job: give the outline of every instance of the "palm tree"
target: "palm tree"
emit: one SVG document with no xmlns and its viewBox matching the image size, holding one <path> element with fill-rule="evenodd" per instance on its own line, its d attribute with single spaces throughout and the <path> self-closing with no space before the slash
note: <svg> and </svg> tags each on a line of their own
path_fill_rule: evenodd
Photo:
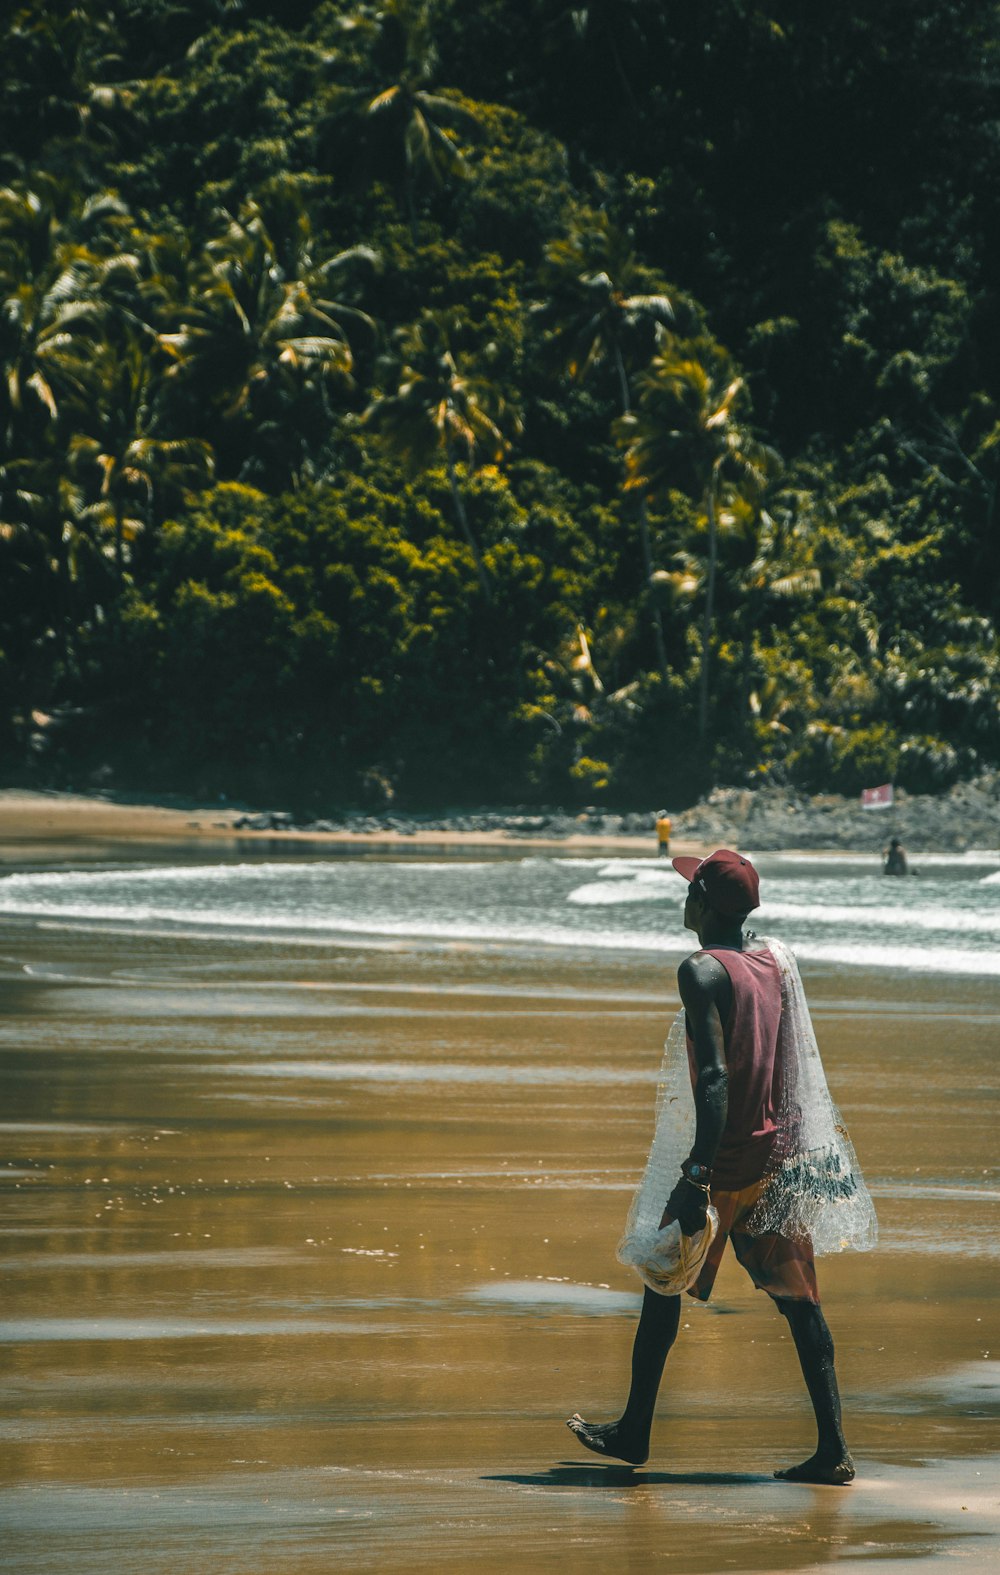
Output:
<svg viewBox="0 0 1000 1575">
<path fill-rule="evenodd" d="M 79 290 L 81 264 L 90 256 L 83 248 L 59 244 L 59 226 L 53 210 L 36 191 L 0 188 L 0 365 L 6 446 L 13 447 L 15 427 L 39 415 L 48 422 L 57 416 L 60 396 L 69 377 L 65 354 L 69 333 L 80 315 Z"/>
<path fill-rule="evenodd" d="M 0 561 L 8 595 L 19 579 L 23 582 L 24 595 L 18 585 L 17 601 L 19 607 L 30 606 L 29 615 L 36 628 L 44 625 L 48 606 L 51 601 L 52 537 L 45 527 L 46 494 L 50 467 L 37 460 L 22 457 L 3 460 L 0 466 Z"/>
<path fill-rule="evenodd" d="M 750 500 L 762 491 L 778 466 L 777 454 L 755 440 L 738 415 L 746 394 L 744 380 L 736 374 L 727 352 L 708 338 L 682 340 L 673 335 L 663 335 L 658 353 L 640 380 L 639 411 L 625 415 L 618 424 L 618 437 L 625 451 L 626 487 L 648 497 L 663 493 L 686 477 L 698 500 L 707 525 L 708 546 L 698 713 L 698 736 L 703 741 L 707 731 L 711 629 L 713 624 L 718 547 L 718 516 L 722 487 L 735 482 Z"/>
<path fill-rule="evenodd" d="M 380 433 L 390 451 L 410 469 L 418 472 L 444 460 L 457 522 L 473 557 L 484 600 L 491 601 L 491 582 L 469 519 L 456 469 L 461 460 L 470 471 L 478 464 L 500 462 L 510 448 L 501 428 L 502 421 L 516 432 L 521 428 L 516 412 L 504 406 L 495 388 L 482 378 L 462 371 L 451 348 L 450 337 L 456 322 L 446 314 L 424 312 L 419 322 L 404 333 L 401 343 L 403 358 L 395 393 L 375 398 L 361 418 Z"/>
<path fill-rule="evenodd" d="M 77 511 L 95 541 L 110 543 L 119 587 L 123 586 L 127 559 L 133 543 L 153 524 L 156 497 L 206 484 L 215 472 L 211 444 L 197 438 L 168 438 L 158 435 L 153 372 L 143 346 L 135 339 L 123 348 L 106 344 L 88 348 L 81 377 L 99 392 L 87 422 L 90 430 L 72 434 L 68 448 L 70 475 L 82 482 L 91 500 Z"/>
<path fill-rule="evenodd" d="M 566 236 L 548 245 L 543 280 L 550 298 L 534 311 L 547 333 L 547 348 L 566 366 L 572 378 L 582 380 L 593 369 L 606 362 L 613 367 L 618 382 L 621 417 L 630 415 L 632 399 L 628 365 L 639 356 L 647 356 L 656 327 L 673 321 L 675 308 L 663 291 L 641 288 L 651 283 L 649 272 L 640 265 L 627 237 L 602 211 L 579 218 Z M 666 677 L 667 663 L 660 607 L 650 595 L 654 575 L 646 496 L 640 493 L 638 514 L 647 600 L 661 674 Z"/>
<path fill-rule="evenodd" d="M 21 563 L 28 572 L 31 599 L 37 604 L 36 622 L 41 626 L 50 623 L 61 654 L 64 674 L 79 673 L 78 636 L 96 610 L 107 605 L 109 559 L 114 558 L 114 535 L 106 503 L 88 503 L 84 488 L 63 472 L 64 456 L 51 446 L 43 457 L 14 459 L 0 467 L 0 542 L 12 544 L 15 563 Z"/>
<path fill-rule="evenodd" d="M 815 499 L 809 494 L 773 485 L 781 479 L 776 475 L 766 479 L 764 489 L 725 486 L 717 515 L 718 533 L 724 559 L 723 579 L 738 603 L 742 645 L 739 710 L 740 717 L 747 720 L 751 713 L 751 673 L 754 638 L 770 611 L 774 615 L 781 606 L 804 601 L 820 592 L 823 578 L 815 560 Z"/>
<path fill-rule="evenodd" d="M 431 27 L 431 0 L 387 0 L 382 16 L 401 33 L 402 59 L 396 80 L 365 101 L 365 115 L 370 121 L 389 123 L 403 153 L 403 181 L 407 213 L 412 236 L 416 239 L 415 180 L 423 175 L 440 187 L 448 177 L 463 177 L 468 171 L 460 147 L 446 128 L 450 126 L 473 132 L 479 129 L 479 121 L 473 111 L 451 99 L 427 91 L 437 63 Z"/>
<path fill-rule="evenodd" d="M 87 393 L 77 352 L 78 336 L 111 333 L 116 325 L 154 337 L 141 312 L 142 260 L 127 245 L 136 237 L 129 210 L 112 193 L 101 193 L 82 202 L 52 181 L 33 189 L 0 188 L 0 367 L 7 442 L 13 444 L 15 428 L 40 416 L 49 423 L 57 418 L 62 398 L 85 404 Z"/>
<path fill-rule="evenodd" d="M 11 65 L 4 87 L 11 95 L 14 123 L 25 128 L 24 138 L 30 147 L 62 132 L 78 145 L 94 131 L 98 116 L 130 98 L 130 84 L 110 80 L 122 66 L 121 35 L 113 17 L 94 7 L 75 4 L 67 6 L 24 5 L 5 28 L 4 49 Z"/>
<path fill-rule="evenodd" d="M 608 360 L 617 374 L 623 413 L 632 405 L 627 361 L 648 355 L 655 325 L 672 323 L 675 311 L 670 297 L 661 290 L 641 289 L 652 282 L 649 270 L 640 265 L 627 234 L 617 227 L 604 211 L 588 211 L 577 217 L 567 235 L 547 245 L 542 278 L 550 299 L 534 310 L 548 333 L 549 346 L 566 365 L 573 378 L 582 380 L 591 369 Z"/>
<path fill-rule="evenodd" d="M 379 259 L 371 249 L 360 245 L 322 259 L 314 257 L 308 219 L 300 205 L 298 222 L 285 222 L 283 235 L 271 231 L 259 204 L 249 203 L 236 218 L 223 211 L 218 216 L 219 228 L 194 271 L 193 295 L 176 330 L 158 334 L 158 344 L 170 361 L 165 378 L 195 391 L 199 404 L 217 402 L 224 420 L 231 421 L 248 413 L 264 394 L 272 391 L 286 406 L 308 391 L 325 401 L 327 384 L 350 385 L 354 357 L 348 333 L 375 337 L 375 323 L 365 312 L 335 297 L 340 279 L 354 271 L 376 267 Z"/>
</svg>

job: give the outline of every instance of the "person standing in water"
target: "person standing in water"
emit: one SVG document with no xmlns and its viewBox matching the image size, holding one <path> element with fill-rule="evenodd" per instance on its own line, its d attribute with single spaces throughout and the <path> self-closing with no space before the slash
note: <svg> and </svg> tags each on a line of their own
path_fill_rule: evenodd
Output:
<svg viewBox="0 0 1000 1575">
<path fill-rule="evenodd" d="M 891 841 L 883 856 L 883 874 L 889 876 L 905 876 L 909 873 L 908 858 L 905 850 L 900 842 L 899 838 L 894 836 Z"/>
<path fill-rule="evenodd" d="M 793 959 L 777 941 L 767 945 L 742 929 L 746 916 L 759 906 L 759 876 L 748 858 L 722 848 L 705 859 L 673 858 L 674 868 L 689 882 L 683 924 L 697 935 L 700 946 L 678 969 L 695 1117 L 694 1140 L 658 1224 L 676 1220 L 689 1238 L 705 1229 L 710 1198 L 719 1218 L 718 1232 L 688 1294 L 707 1302 L 728 1240 L 754 1284 L 768 1294 L 789 1326 L 817 1423 L 817 1448 L 806 1461 L 774 1474 L 787 1481 L 844 1485 L 855 1477 L 855 1467 L 844 1435 L 832 1337 L 820 1306 L 812 1240 L 791 1224 L 825 1190 L 833 1207 L 860 1203 L 858 1239 L 834 1244 L 868 1246 L 874 1241 L 874 1214 L 826 1086 Z M 681 1297 L 655 1292 L 647 1282 L 632 1354 L 631 1387 L 623 1414 L 615 1421 L 595 1425 L 574 1414 L 567 1424 L 587 1450 L 639 1466 L 648 1459 L 651 1424 L 662 1372 L 680 1325 Z M 805 1137 L 804 1122 L 787 1111 L 811 1095 L 818 1114 Z M 796 1033 L 781 1032 L 785 1000 Z M 797 1068 L 795 1038 L 808 1042 Z M 654 1197 L 653 1224 L 662 1204 Z"/>
</svg>

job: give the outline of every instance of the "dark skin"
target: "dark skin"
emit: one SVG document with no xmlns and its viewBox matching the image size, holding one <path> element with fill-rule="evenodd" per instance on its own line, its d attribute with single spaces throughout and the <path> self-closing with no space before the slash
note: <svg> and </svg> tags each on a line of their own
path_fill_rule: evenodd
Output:
<svg viewBox="0 0 1000 1575">
<path fill-rule="evenodd" d="M 696 1133 L 690 1159 L 711 1168 L 725 1127 L 728 1108 L 728 1078 L 725 1054 L 725 1029 L 732 1007 L 732 983 L 724 966 L 703 949 L 716 947 L 744 950 L 761 950 L 760 943 L 743 934 L 742 918 L 725 917 L 711 908 L 702 894 L 691 885 L 684 910 L 684 925 L 696 933 L 703 950 L 686 959 L 678 971 L 678 984 L 692 1040 L 697 1071 L 695 1090 Z M 660 1378 L 679 1328 L 681 1297 L 659 1295 L 646 1287 L 633 1347 L 630 1392 L 623 1415 L 615 1422 L 592 1425 L 576 1414 L 567 1424 L 585 1447 L 606 1457 L 641 1466 L 648 1458 L 650 1433 Z M 843 1434 L 832 1338 L 820 1306 L 804 1301 L 775 1298 L 776 1309 L 787 1319 L 816 1418 L 818 1441 L 815 1453 L 799 1465 L 773 1473 L 782 1480 L 846 1486 L 856 1472 Z M 668 1200 L 661 1224 L 676 1218 L 687 1236 L 704 1228 L 709 1196 L 681 1177 Z"/>
</svg>

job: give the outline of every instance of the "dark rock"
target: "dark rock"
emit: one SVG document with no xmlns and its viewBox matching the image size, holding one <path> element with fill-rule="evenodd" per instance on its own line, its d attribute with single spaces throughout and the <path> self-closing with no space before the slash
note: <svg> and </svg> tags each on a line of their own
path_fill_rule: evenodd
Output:
<svg viewBox="0 0 1000 1575">
<path fill-rule="evenodd" d="M 547 823 L 545 817 L 523 814 L 508 816 L 503 824 L 503 829 L 512 834 L 527 835 L 537 835 L 543 832 L 546 828 Z"/>
</svg>

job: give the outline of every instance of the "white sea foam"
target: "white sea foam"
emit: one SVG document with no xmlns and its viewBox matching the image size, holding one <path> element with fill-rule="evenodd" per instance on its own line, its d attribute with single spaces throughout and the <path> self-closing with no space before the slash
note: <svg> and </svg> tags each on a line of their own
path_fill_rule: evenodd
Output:
<svg viewBox="0 0 1000 1575">
<path fill-rule="evenodd" d="M 690 951 L 692 940 L 681 924 L 682 880 L 654 859 L 546 859 L 536 856 L 516 860 L 442 861 L 350 859 L 28 872 L 0 877 L 0 918 L 86 926 L 179 932 L 195 940 L 222 934 L 233 940 L 300 940 L 303 944 L 363 946 L 410 945 L 497 948 L 540 946 L 595 952 L 629 951 L 668 957 Z M 831 862 L 803 861 L 796 870 L 788 859 L 765 882 L 765 904 L 754 917 L 754 928 L 783 936 L 804 960 L 845 966 L 883 966 L 966 975 L 1000 975 L 1000 878 L 977 879 L 979 867 L 969 859 L 923 882 L 884 882 L 871 868 L 831 870 Z"/>
<path fill-rule="evenodd" d="M 307 1318 L 229 1319 L 222 1317 L 163 1317 L 155 1316 L 83 1318 L 53 1317 L 12 1318 L 0 1320 L 0 1344 L 38 1343 L 56 1341 L 119 1341 L 248 1337 L 330 1334 L 359 1331 L 360 1320 L 341 1317 L 328 1319 Z"/>
<path fill-rule="evenodd" d="M 529 1307 L 566 1308 L 578 1313 L 634 1313 L 638 1299 L 636 1291 L 616 1291 L 605 1285 L 580 1284 L 554 1278 L 542 1280 L 498 1280 L 475 1287 L 465 1293 L 470 1301 L 496 1306 Z"/>
<path fill-rule="evenodd" d="M 954 907 L 898 907 L 878 902 L 853 904 L 776 902 L 766 901 L 755 914 L 752 923 L 764 927 L 775 920 L 845 927 L 867 925 L 952 934 L 1000 934 L 1000 911 L 965 910 Z M 566 899 L 573 905 L 588 907 L 611 907 L 652 902 L 669 903 L 678 896 L 681 883 L 677 876 L 676 884 L 647 881 L 613 881 L 589 883 L 573 890 Z M 1000 884 L 1000 871 L 997 877 L 990 877 L 990 882 Z"/>
<path fill-rule="evenodd" d="M 984 911 L 978 908 L 969 910 L 952 906 L 926 907 L 892 906 L 885 904 L 777 903 L 765 902 L 754 916 L 753 923 L 764 927 L 775 920 L 842 926 L 872 925 L 882 930 L 886 927 L 939 933 L 943 935 L 962 934 L 1000 934 L 1000 911 Z"/>
<path fill-rule="evenodd" d="M 821 850 L 809 853 L 794 850 L 760 852 L 748 852 L 747 856 L 758 866 L 803 866 L 811 870 L 847 868 L 868 872 L 879 870 L 880 860 L 876 852 L 866 853 Z M 973 848 L 950 852 L 926 852 L 908 846 L 907 855 L 912 864 L 921 868 L 932 867 L 945 869 L 1000 865 L 1000 849 Z"/>
<path fill-rule="evenodd" d="M 228 1062 L 221 1066 L 206 1064 L 204 1070 L 214 1076 L 220 1073 L 240 1076 L 341 1082 L 352 1081 L 394 1084 L 417 1083 L 423 1086 L 435 1083 L 534 1086 L 571 1084 L 621 1087 L 625 1084 L 653 1084 L 656 1079 L 656 1069 L 557 1065 L 476 1063 L 446 1063 L 376 1060 L 302 1060 Z"/>
<path fill-rule="evenodd" d="M 111 885 L 141 886 L 221 884 L 226 885 L 257 883 L 265 885 L 294 878 L 326 883 L 346 868 L 357 868 L 357 864 L 346 859 L 335 862 L 315 859 L 260 862 L 229 862 L 215 865 L 205 864 L 120 866 L 114 865 L 86 869 L 16 872 L 0 876 L 0 891 L 68 890 L 94 888 Z M 466 861 L 434 862 L 410 858 L 404 861 L 378 860 L 379 871 L 400 870 L 447 874 L 459 878 L 497 867 L 496 861 Z"/>
<path fill-rule="evenodd" d="M 345 914 L 288 914 L 220 909 L 197 909 L 88 903 L 0 903 L 0 914 L 114 921 L 124 924 L 156 922 L 221 929 L 234 936 L 278 930 L 290 937 L 298 933 L 321 933 L 333 940 L 368 936 L 451 942 L 537 944 L 565 947 L 593 946 L 598 948 L 667 952 L 689 949 L 689 941 L 680 930 L 673 934 L 630 934 L 626 932 L 585 932 L 567 925 L 481 922 L 474 920 L 399 919 L 379 916 L 361 920 Z"/>
<path fill-rule="evenodd" d="M 332 943 L 380 938 L 487 946 L 536 945 L 599 951 L 631 951 L 673 957 L 691 950 L 691 936 L 679 929 L 656 934 L 624 930 L 587 931 L 559 925 L 513 925 L 436 922 L 432 920 L 382 920 L 360 923 L 345 918 L 269 915 L 239 917 L 227 911 L 199 911 L 195 916 L 184 910 L 112 910 L 83 904 L 49 909 L 63 918 L 117 920 L 130 926 L 133 920 L 171 922 L 187 930 L 193 922 L 207 930 L 218 930 L 233 938 L 256 939 L 259 934 L 279 931 L 290 939 L 300 934 L 327 939 Z M 822 940 L 797 935 L 793 927 L 787 936 L 800 960 L 855 966 L 1000 977 L 1000 955 L 992 950 L 963 948 L 946 945 L 908 945 L 869 939 L 857 942 Z M 39 908 L 31 906 L 24 911 L 35 915 Z"/>
<path fill-rule="evenodd" d="M 861 943 L 829 943 L 794 940 L 793 949 L 800 961 L 872 968 L 882 971 L 888 968 L 917 972 L 935 972 L 952 974 L 1000 977 L 1000 955 L 987 951 L 964 950 L 946 946 L 913 946 L 867 942 Z"/>
<path fill-rule="evenodd" d="M 679 902 L 683 897 L 687 886 L 676 874 L 669 878 L 652 879 L 647 877 L 630 880 L 608 880 L 589 883 L 579 887 L 570 893 L 567 900 L 574 905 L 585 906 L 615 906 L 623 904 L 647 902 Z"/>
</svg>

